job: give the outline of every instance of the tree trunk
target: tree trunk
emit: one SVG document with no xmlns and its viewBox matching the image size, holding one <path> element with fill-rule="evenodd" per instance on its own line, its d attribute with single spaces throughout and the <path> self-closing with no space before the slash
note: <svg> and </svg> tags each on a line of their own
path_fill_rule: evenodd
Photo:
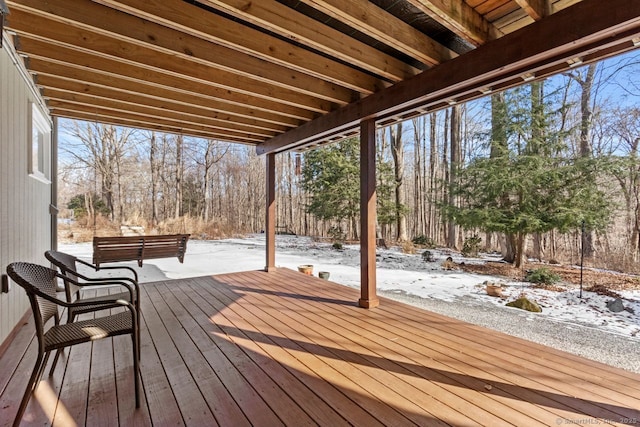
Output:
<svg viewBox="0 0 640 427">
<path fill-rule="evenodd" d="M 183 175 L 183 164 L 182 160 L 183 148 L 183 136 L 179 134 L 176 138 L 176 159 L 175 180 L 176 190 L 175 211 L 174 218 L 180 218 L 182 211 L 183 185 L 182 181 Z"/>
<path fill-rule="evenodd" d="M 545 123 L 544 98 L 544 82 L 534 82 L 530 84 L 531 90 L 531 139 L 527 145 L 527 150 L 534 155 L 546 156 L 551 155 L 546 149 L 544 141 L 546 124 Z M 533 257 L 542 262 L 542 237 L 540 233 L 534 233 L 533 238 Z"/>
<path fill-rule="evenodd" d="M 516 250 L 517 246 L 516 241 L 516 236 L 513 234 L 506 233 L 500 241 L 501 251 L 502 256 L 504 261 L 510 263 L 514 263 L 517 257 Z"/>
<path fill-rule="evenodd" d="M 414 186 L 413 199 L 415 204 L 414 209 L 414 215 L 416 219 L 412 230 L 412 236 L 420 235 L 420 234 L 424 235 L 424 190 L 422 186 L 423 181 L 422 170 L 422 145 L 423 133 L 420 132 L 425 130 L 421 128 L 421 124 L 424 123 L 424 117 L 412 119 L 412 121 L 414 132 L 414 157 L 413 161 L 414 177 Z"/>
<path fill-rule="evenodd" d="M 446 109 L 445 113 L 443 131 L 443 136 L 444 138 L 442 146 L 442 176 L 441 178 L 444 185 L 442 185 L 442 193 L 439 202 L 443 204 L 449 201 L 449 188 L 447 184 L 450 182 L 450 168 L 449 164 L 450 162 L 449 151 L 450 145 L 449 141 L 450 135 L 450 109 Z M 444 242 L 448 244 L 448 223 L 441 222 L 440 233 Z"/>
<path fill-rule="evenodd" d="M 580 105 L 581 109 L 580 132 L 580 138 L 579 155 L 582 157 L 591 157 L 593 154 L 591 140 L 591 132 L 593 112 L 591 103 L 592 97 L 593 83 L 594 83 L 597 64 L 590 64 L 587 68 L 584 78 L 580 73 L 572 73 L 568 75 L 581 85 L 581 100 Z M 584 256 L 589 259 L 594 255 L 593 232 L 590 230 L 586 230 L 584 240 Z M 593 177 L 585 177 L 585 179 L 596 179 Z"/>
<path fill-rule="evenodd" d="M 505 155 L 507 151 L 507 107 L 504 93 L 500 92 L 492 95 L 491 100 L 492 117 L 491 128 L 491 138 L 490 157 L 494 158 Z M 503 258 L 506 262 L 514 262 L 515 258 L 515 239 L 513 235 L 506 233 L 503 238 L 499 239 L 500 247 Z M 502 197 L 508 199 L 507 194 Z"/>
<path fill-rule="evenodd" d="M 158 219 L 157 205 L 156 201 L 157 187 L 157 174 L 156 167 L 157 146 L 155 132 L 151 133 L 150 145 L 150 149 L 149 158 L 150 162 L 151 196 L 151 226 L 154 227 L 157 225 Z"/>
<path fill-rule="evenodd" d="M 287 221 L 286 225 L 289 232 L 292 227 L 293 229 L 294 221 L 294 216 L 293 183 L 294 178 L 296 175 L 295 170 L 295 166 L 292 157 L 293 153 L 287 153 L 287 180 L 286 178 L 287 186 L 287 202 L 288 206 L 287 213 Z"/>
<path fill-rule="evenodd" d="M 526 233 L 519 232 L 516 236 L 516 241 L 514 266 L 517 268 L 521 268 L 524 266 L 526 259 Z"/>
<path fill-rule="evenodd" d="M 434 203 L 436 192 L 438 158 L 437 147 L 437 136 L 436 132 L 437 120 L 436 112 L 429 115 L 430 119 L 430 136 L 429 141 L 430 145 L 429 156 L 429 174 L 430 184 L 429 189 L 430 197 L 428 209 L 429 209 L 429 231 L 428 236 L 436 241 L 437 241 L 437 214 Z"/>
<path fill-rule="evenodd" d="M 490 232 L 486 232 L 485 235 L 485 245 L 484 245 L 486 253 L 487 252 L 492 251 L 493 248 L 492 247 L 493 242 L 492 241 L 492 233 Z"/>
<path fill-rule="evenodd" d="M 544 251 L 543 244 L 543 237 L 541 233 L 535 233 L 533 236 L 533 258 L 534 258 L 541 262 L 543 258 Z"/>
<path fill-rule="evenodd" d="M 396 235 L 399 242 L 408 241 L 406 216 L 402 210 L 406 203 L 403 189 L 404 171 L 404 146 L 402 138 L 402 121 L 397 124 L 390 127 L 390 131 L 391 149 L 394 162 L 395 194 L 396 216 Z"/>
<path fill-rule="evenodd" d="M 122 187 L 122 183 L 123 175 L 121 172 L 121 164 L 122 160 L 121 155 L 121 151 L 117 146 L 116 149 L 115 157 L 116 163 L 116 181 L 118 206 L 117 213 L 117 219 L 121 224 L 124 220 L 124 200 Z"/>
<path fill-rule="evenodd" d="M 450 151 L 450 168 L 448 185 L 449 185 L 448 203 L 453 206 L 456 205 L 457 201 L 452 189 L 457 181 L 458 169 L 460 161 L 461 131 L 461 117 L 462 109 L 460 105 L 456 105 L 451 108 Z M 456 249 L 457 245 L 457 236 L 458 228 L 453 220 L 449 220 L 448 224 L 447 243 L 447 247 Z"/>
<path fill-rule="evenodd" d="M 203 188 L 204 203 L 203 212 L 203 218 L 205 223 L 208 223 L 210 219 L 211 209 L 211 178 L 210 173 L 212 162 L 211 156 L 212 158 L 213 142 L 208 139 L 205 154 L 204 165 Z"/>
<path fill-rule="evenodd" d="M 88 220 L 91 221 L 95 218 L 95 213 L 92 195 L 91 196 L 91 192 L 86 192 L 85 195 L 84 199 L 85 203 L 85 209 L 87 212 L 88 216 Z"/>
</svg>

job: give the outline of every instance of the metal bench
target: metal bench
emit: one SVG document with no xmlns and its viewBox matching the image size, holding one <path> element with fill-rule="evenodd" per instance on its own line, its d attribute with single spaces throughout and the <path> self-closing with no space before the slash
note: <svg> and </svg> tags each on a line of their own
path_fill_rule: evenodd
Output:
<svg viewBox="0 0 640 427">
<path fill-rule="evenodd" d="M 174 235 L 154 235 L 132 236 L 100 237 L 94 237 L 93 242 L 93 262 L 98 268 L 101 263 L 127 261 L 136 260 L 141 268 L 144 259 L 175 257 L 183 264 L 187 244 L 190 234 L 176 234 Z"/>
</svg>

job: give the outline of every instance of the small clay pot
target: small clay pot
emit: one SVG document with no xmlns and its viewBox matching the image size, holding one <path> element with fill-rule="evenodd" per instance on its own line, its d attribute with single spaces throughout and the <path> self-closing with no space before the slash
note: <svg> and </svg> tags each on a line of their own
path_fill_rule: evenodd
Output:
<svg viewBox="0 0 640 427">
<path fill-rule="evenodd" d="M 491 296 L 498 297 L 502 297 L 502 287 L 499 285 L 486 285 L 486 293 Z"/>
<path fill-rule="evenodd" d="M 308 275 L 312 275 L 313 273 L 313 265 L 301 265 L 299 266 L 298 267 L 298 271 Z"/>
</svg>

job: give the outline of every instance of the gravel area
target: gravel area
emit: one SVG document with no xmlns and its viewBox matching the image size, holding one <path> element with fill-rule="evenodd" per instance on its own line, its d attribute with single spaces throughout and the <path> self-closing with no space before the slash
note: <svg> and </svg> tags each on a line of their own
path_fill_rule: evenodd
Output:
<svg viewBox="0 0 640 427">
<path fill-rule="evenodd" d="M 454 302 L 418 297 L 401 293 L 382 291 L 380 295 L 434 312 L 541 344 L 636 373 L 640 373 L 640 339 L 622 336 L 581 324 L 556 321 L 537 315 L 511 308 L 480 304 L 471 298 L 459 298 Z"/>
</svg>

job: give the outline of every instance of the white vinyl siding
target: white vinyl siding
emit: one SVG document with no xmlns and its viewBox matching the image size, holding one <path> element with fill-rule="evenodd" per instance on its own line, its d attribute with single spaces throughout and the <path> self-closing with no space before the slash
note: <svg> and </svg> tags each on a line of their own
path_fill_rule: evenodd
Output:
<svg viewBox="0 0 640 427">
<path fill-rule="evenodd" d="M 27 261 L 48 265 L 42 253 L 51 247 L 49 204 L 51 186 L 46 175 L 50 169 L 46 153 L 47 135 L 40 141 L 45 149 L 40 157 L 45 163 L 37 168 L 37 179 L 30 173 L 29 168 L 32 139 L 31 108 L 38 105 L 32 92 L 7 51 L 11 46 L 7 42 L 0 51 L 0 272 L 5 275 L 7 264 L 16 261 Z M 28 301 L 23 290 L 11 282 L 10 293 L 0 293 L 0 343 L 4 343 L 6 338 L 29 308 Z M 45 112 L 40 111 L 39 125 L 50 128 L 49 119 Z"/>
</svg>

